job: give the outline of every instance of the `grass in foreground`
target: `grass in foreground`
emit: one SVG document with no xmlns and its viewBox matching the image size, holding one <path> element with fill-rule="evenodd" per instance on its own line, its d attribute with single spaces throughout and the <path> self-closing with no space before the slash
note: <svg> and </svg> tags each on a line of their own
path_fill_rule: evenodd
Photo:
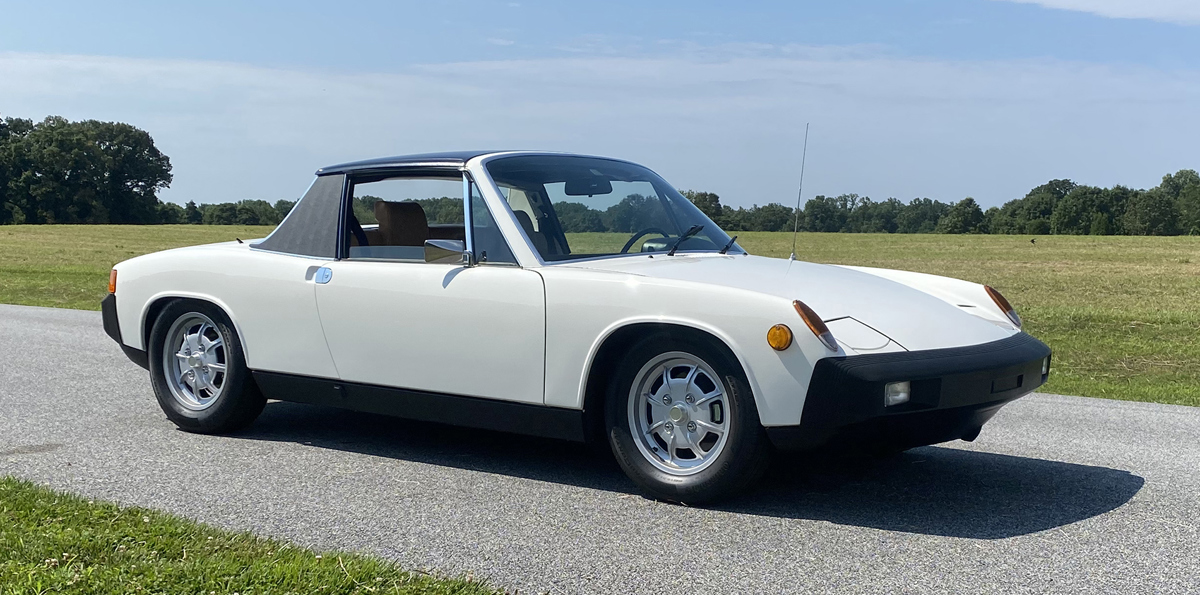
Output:
<svg viewBox="0 0 1200 595">
<path fill-rule="evenodd" d="M 79 497 L 61 494 L 10 477 L 0 479 L 0 595 L 61 593 L 118 594 L 128 593 L 215 594 L 293 593 L 300 594 L 488 594 L 497 592 L 475 581 L 439 578 L 403 571 L 386 562 L 365 556 L 332 552 L 319 553 L 277 541 L 220 530 L 153 511 L 91 502 Z"/>
<path fill-rule="evenodd" d="M 1200 237 L 1099 237 L 1041 236 L 1032 244 L 1029 236 L 977 236 L 802 233 L 797 243 L 797 257 L 809 261 L 891 268 L 943 275 L 994 285 L 1017 307 L 1029 331 L 1055 349 L 1054 371 L 1045 391 L 1099 397 L 1200 406 L 1200 255 Z M 0 302 L 98 310 L 112 264 L 137 255 L 178 246 L 266 236 L 271 228 L 220 226 L 0 226 Z M 754 254 L 786 258 L 791 251 L 791 233 L 739 232 L 739 243 Z M 626 241 L 626 234 L 571 234 L 570 242 L 580 251 Z"/>
</svg>

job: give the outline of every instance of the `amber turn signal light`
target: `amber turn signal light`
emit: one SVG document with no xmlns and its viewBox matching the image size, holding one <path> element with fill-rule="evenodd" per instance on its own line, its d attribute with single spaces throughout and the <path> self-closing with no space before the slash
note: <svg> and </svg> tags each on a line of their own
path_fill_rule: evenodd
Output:
<svg viewBox="0 0 1200 595">
<path fill-rule="evenodd" d="M 769 329 L 767 335 L 767 342 L 772 348 L 778 351 L 784 351 L 793 343 L 793 335 L 791 330 L 787 325 L 781 324 L 776 324 Z"/>
<path fill-rule="evenodd" d="M 831 351 L 837 351 L 838 347 L 837 343 L 829 329 L 818 315 L 809 307 L 801 301 L 797 300 L 792 303 L 797 312 L 813 334 Z"/>
<path fill-rule="evenodd" d="M 117 273 L 117 269 L 111 269 L 110 276 L 108 286 L 108 293 L 115 293 L 116 289 Z"/>
<path fill-rule="evenodd" d="M 989 286 L 985 285 L 984 288 L 987 294 L 1018 329 L 1022 326 L 1021 320 L 1015 310 L 1007 300 L 996 290 Z"/>
</svg>

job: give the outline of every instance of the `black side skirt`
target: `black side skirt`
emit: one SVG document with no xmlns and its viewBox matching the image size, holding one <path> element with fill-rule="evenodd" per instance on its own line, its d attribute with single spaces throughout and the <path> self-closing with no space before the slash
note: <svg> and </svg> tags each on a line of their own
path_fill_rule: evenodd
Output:
<svg viewBox="0 0 1200 595">
<path fill-rule="evenodd" d="M 415 420 L 584 442 L 583 411 L 562 408 L 352 383 L 335 380 L 269 372 L 254 371 L 253 376 L 266 398 L 284 401 L 330 406 Z"/>
</svg>

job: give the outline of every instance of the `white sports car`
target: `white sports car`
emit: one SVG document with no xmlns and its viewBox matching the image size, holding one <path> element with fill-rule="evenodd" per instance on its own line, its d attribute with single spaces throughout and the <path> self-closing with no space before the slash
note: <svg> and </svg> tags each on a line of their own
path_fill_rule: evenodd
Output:
<svg viewBox="0 0 1200 595">
<path fill-rule="evenodd" d="M 655 497 L 692 503 L 727 498 L 762 475 L 773 449 L 808 449 L 836 442 L 899 449 L 958 439 L 972 440 L 1001 406 L 1041 386 L 1049 374 L 1050 348 L 1021 331 L 1021 321 L 1005 299 L 988 286 L 912 272 L 827 265 L 752 256 L 658 175 L 643 167 L 615 159 L 536 152 L 464 152 L 383 158 L 322 168 L 305 196 L 268 238 L 176 249 L 142 256 L 115 265 L 102 309 L 105 329 L 131 359 L 149 370 L 156 397 L 169 419 L 185 430 L 208 433 L 231 432 L 252 422 L 269 399 L 329 405 L 414 419 L 608 445 L 629 477 Z"/>
</svg>

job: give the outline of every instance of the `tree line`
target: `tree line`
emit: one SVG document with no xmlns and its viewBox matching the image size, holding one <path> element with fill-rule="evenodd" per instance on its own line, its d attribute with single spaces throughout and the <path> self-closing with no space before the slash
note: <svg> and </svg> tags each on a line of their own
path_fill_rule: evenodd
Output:
<svg viewBox="0 0 1200 595">
<path fill-rule="evenodd" d="M 721 204 L 718 195 L 709 192 L 685 191 L 684 195 L 726 231 L 787 231 L 797 224 L 801 231 L 819 232 L 992 234 L 1135 235 L 1200 235 L 1200 177 L 1195 170 L 1188 169 L 1164 176 L 1160 185 L 1148 190 L 1136 190 L 1121 186 L 1108 188 L 1080 185 L 1070 180 L 1054 180 L 1030 190 L 1024 197 L 984 211 L 971 197 L 952 204 L 921 197 L 906 203 L 894 198 L 878 201 L 851 193 L 833 197 L 817 196 L 807 201 L 799 214 L 789 207 L 777 203 L 737 209 Z"/>
<path fill-rule="evenodd" d="M 89 120 L 74 122 L 53 115 L 40 122 L 16 118 L 0 118 L 0 224 L 27 223 L 277 225 L 295 205 L 295 200 L 252 200 L 207 204 L 162 202 L 156 195 L 172 183 L 171 160 L 156 148 L 150 134 L 129 124 Z M 779 203 L 734 208 L 723 204 L 716 193 L 686 190 L 682 193 L 717 224 L 729 231 L 787 231 L 798 224 L 799 230 L 817 232 L 1051 234 L 1092 235 L 1163 235 L 1200 234 L 1200 174 L 1187 168 L 1165 176 L 1159 185 L 1146 191 L 1119 186 L 1108 188 L 1080 185 L 1070 180 L 1053 180 L 1031 190 L 1024 197 L 984 210 L 970 197 L 952 204 L 921 197 L 905 203 L 895 198 L 879 201 L 855 194 L 817 196 L 807 201 L 799 212 Z M 633 232 L 634 222 L 646 220 L 647 209 L 654 210 L 651 198 L 635 194 L 602 211 L 573 201 L 554 205 L 566 232 Z M 422 201 L 431 222 L 461 221 L 461 202 L 445 198 Z M 356 198 L 354 211 L 365 224 L 375 220 L 369 208 L 375 197 Z"/>
</svg>

